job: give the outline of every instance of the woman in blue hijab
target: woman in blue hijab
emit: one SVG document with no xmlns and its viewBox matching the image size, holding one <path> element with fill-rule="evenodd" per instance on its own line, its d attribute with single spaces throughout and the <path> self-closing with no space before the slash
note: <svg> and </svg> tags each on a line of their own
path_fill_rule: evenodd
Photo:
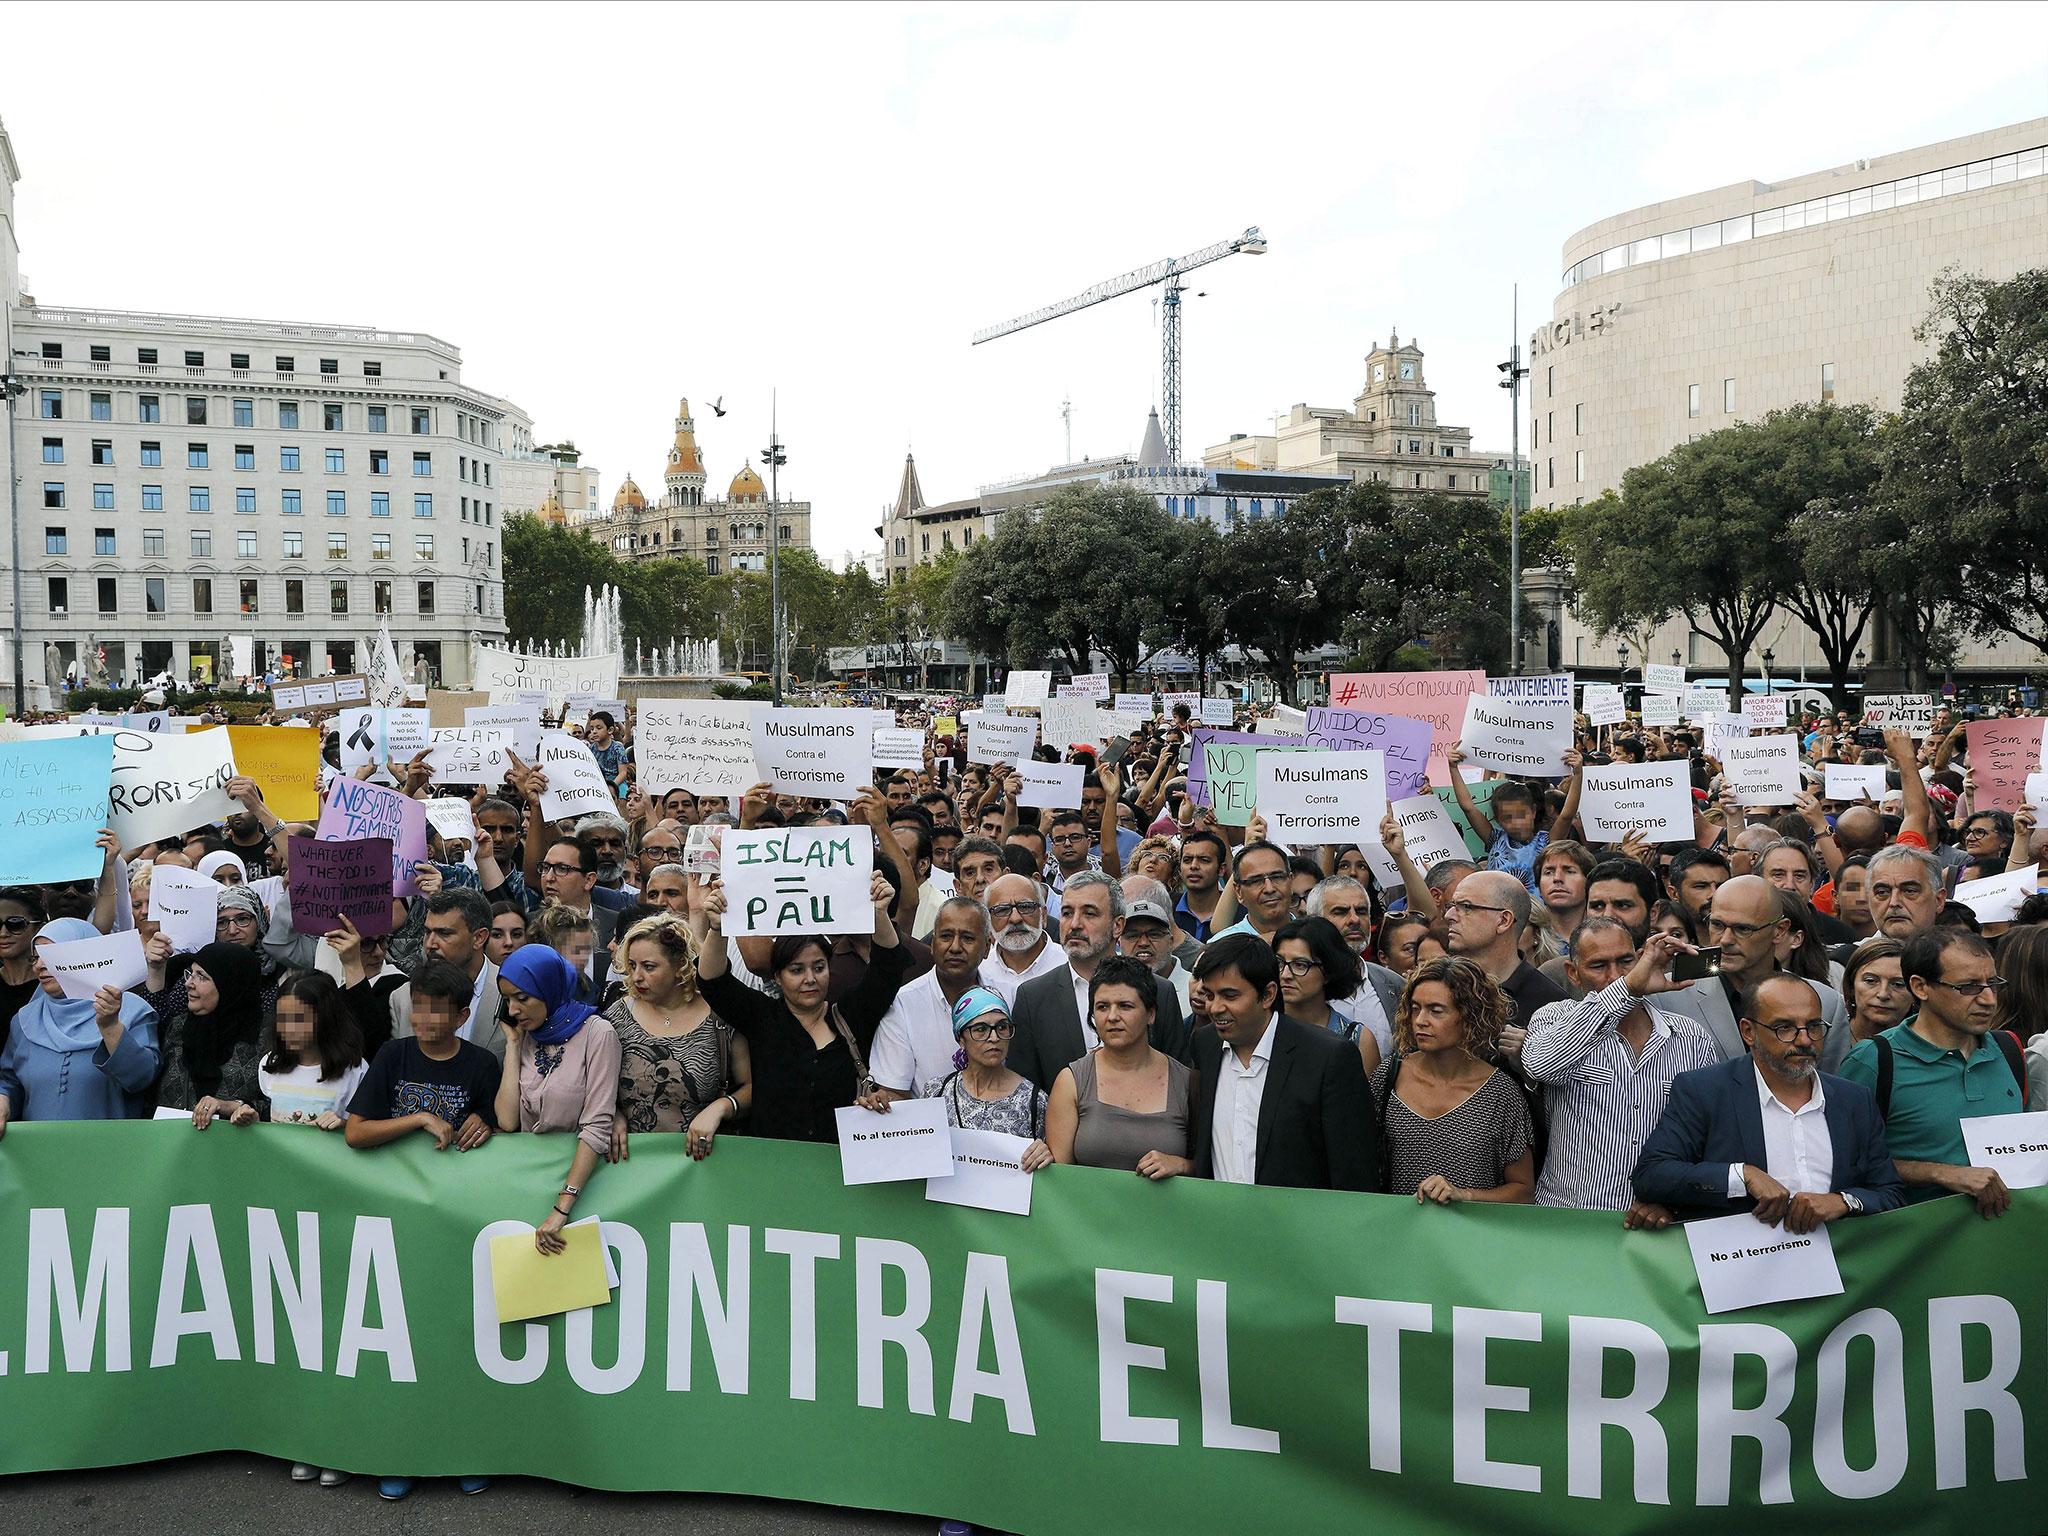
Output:
<svg viewBox="0 0 2048 1536">
<path fill-rule="evenodd" d="M 103 1120 L 146 1117 L 150 1111 L 150 1091 L 160 1069 L 156 1015 L 141 998 L 105 985 L 91 1001 L 68 998 L 42 963 L 41 952 L 47 945 L 101 937 L 96 927 L 83 919 L 59 918 L 43 925 L 34 943 L 38 955 L 32 971 L 39 988 L 15 1016 L 4 1053 L 0 1053 L 0 1135 L 11 1120 Z"/>
<path fill-rule="evenodd" d="M 500 1021 L 508 1040 L 494 1111 L 500 1131 L 574 1132 L 578 1139 L 570 1170 L 546 1219 L 536 1231 L 536 1246 L 542 1254 L 560 1253 L 565 1245 L 557 1233 L 570 1220 L 575 1202 L 610 1146 L 621 1065 L 621 1046 L 611 1023 L 577 998 L 582 976 L 575 965 L 546 944 L 529 942 L 510 954 L 499 971 Z"/>
</svg>

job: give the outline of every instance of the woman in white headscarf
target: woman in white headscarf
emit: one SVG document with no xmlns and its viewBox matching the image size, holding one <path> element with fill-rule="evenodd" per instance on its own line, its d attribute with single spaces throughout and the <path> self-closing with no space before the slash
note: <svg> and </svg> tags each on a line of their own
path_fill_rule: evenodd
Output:
<svg viewBox="0 0 2048 1536">
<path fill-rule="evenodd" d="M 246 872 L 244 864 L 240 857 L 226 850 L 218 850 L 204 856 L 197 864 L 197 872 L 203 876 L 209 876 L 225 886 L 241 885 L 246 883 Z"/>
</svg>

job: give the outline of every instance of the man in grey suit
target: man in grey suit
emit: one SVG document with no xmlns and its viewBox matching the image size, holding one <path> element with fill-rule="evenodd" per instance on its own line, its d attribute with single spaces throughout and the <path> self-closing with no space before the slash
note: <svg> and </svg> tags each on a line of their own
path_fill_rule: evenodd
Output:
<svg viewBox="0 0 2048 1536">
<path fill-rule="evenodd" d="M 1739 1025 L 1744 997 L 1764 978 L 1779 971 L 1775 947 L 1789 926 L 1775 888 L 1757 875 L 1742 875 L 1726 881 L 1715 892 L 1703 924 L 1705 942 L 1721 948 L 1720 974 L 1661 996 L 1661 1005 L 1669 1012 L 1682 1013 L 1708 1028 L 1724 1061 L 1738 1059 L 1748 1053 Z M 1826 983 L 1813 982 L 1828 1029 L 1818 1063 L 1820 1071 L 1835 1073 L 1853 1042 L 1842 997 Z"/>
<path fill-rule="evenodd" d="M 460 1037 L 486 1050 L 502 1064 L 506 1039 L 498 1024 L 500 1005 L 497 968 L 486 955 L 491 923 L 490 906 L 478 891 L 464 887 L 445 888 L 427 898 L 423 950 L 425 958 L 449 961 L 470 977 L 473 989 L 469 1017 L 458 1032 Z M 411 988 L 400 986 L 390 998 L 394 1039 L 413 1035 Z"/>
<path fill-rule="evenodd" d="M 1092 870 L 1069 877 L 1062 894 L 1063 920 L 1061 939 L 1068 963 L 1019 987 L 1011 1017 L 1015 1030 L 1007 1060 L 1011 1068 L 1048 1091 L 1061 1070 L 1082 1057 L 1098 1043 L 1090 1018 L 1089 983 L 1101 961 L 1115 952 L 1128 909 L 1122 887 L 1106 875 Z M 1156 1014 L 1149 1037 L 1156 1049 L 1185 1062 L 1189 1030 L 1172 983 L 1156 976 Z"/>
<path fill-rule="evenodd" d="M 1362 883 L 1348 876 L 1332 875 L 1319 882 L 1310 892 L 1305 906 L 1309 915 L 1323 917 L 1337 927 L 1346 944 L 1362 958 L 1373 939 L 1371 900 Z M 1376 1038 L 1384 1058 L 1392 1055 L 1392 1030 L 1405 982 L 1398 973 L 1376 963 L 1361 960 L 1366 984 L 1345 1003 L 1346 1011 Z"/>
</svg>

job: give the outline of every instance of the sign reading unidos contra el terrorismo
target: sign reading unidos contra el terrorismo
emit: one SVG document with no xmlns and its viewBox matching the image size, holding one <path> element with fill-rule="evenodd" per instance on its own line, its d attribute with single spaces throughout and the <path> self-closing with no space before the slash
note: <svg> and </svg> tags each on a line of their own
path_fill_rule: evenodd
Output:
<svg viewBox="0 0 2048 1536">
<path fill-rule="evenodd" d="M 870 895 L 874 855 L 873 832 L 864 824 L 845 827 L 743 830 L 726 827 L 720 842 L 720 868 L 726 905 L 721 929 L 729 937 L 807 934 L 871 933 L 874 921 Z"/>
</svg>

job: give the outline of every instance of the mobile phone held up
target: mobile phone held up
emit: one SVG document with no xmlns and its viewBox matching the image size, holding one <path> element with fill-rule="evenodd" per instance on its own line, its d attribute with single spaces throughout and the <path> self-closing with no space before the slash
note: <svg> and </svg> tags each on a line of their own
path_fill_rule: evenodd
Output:
<svg viewBox="0 0 2048 1536">
<path fill-rule="evenodd" d="M 1688 981 L 1705 979 L 1720 975 L 1722 950 L 1720 946 L 1699 947 L 1695 953 L 1678 953 L 1673 958 L 1671 977 L 1674 981 Z"/>
</svg>

